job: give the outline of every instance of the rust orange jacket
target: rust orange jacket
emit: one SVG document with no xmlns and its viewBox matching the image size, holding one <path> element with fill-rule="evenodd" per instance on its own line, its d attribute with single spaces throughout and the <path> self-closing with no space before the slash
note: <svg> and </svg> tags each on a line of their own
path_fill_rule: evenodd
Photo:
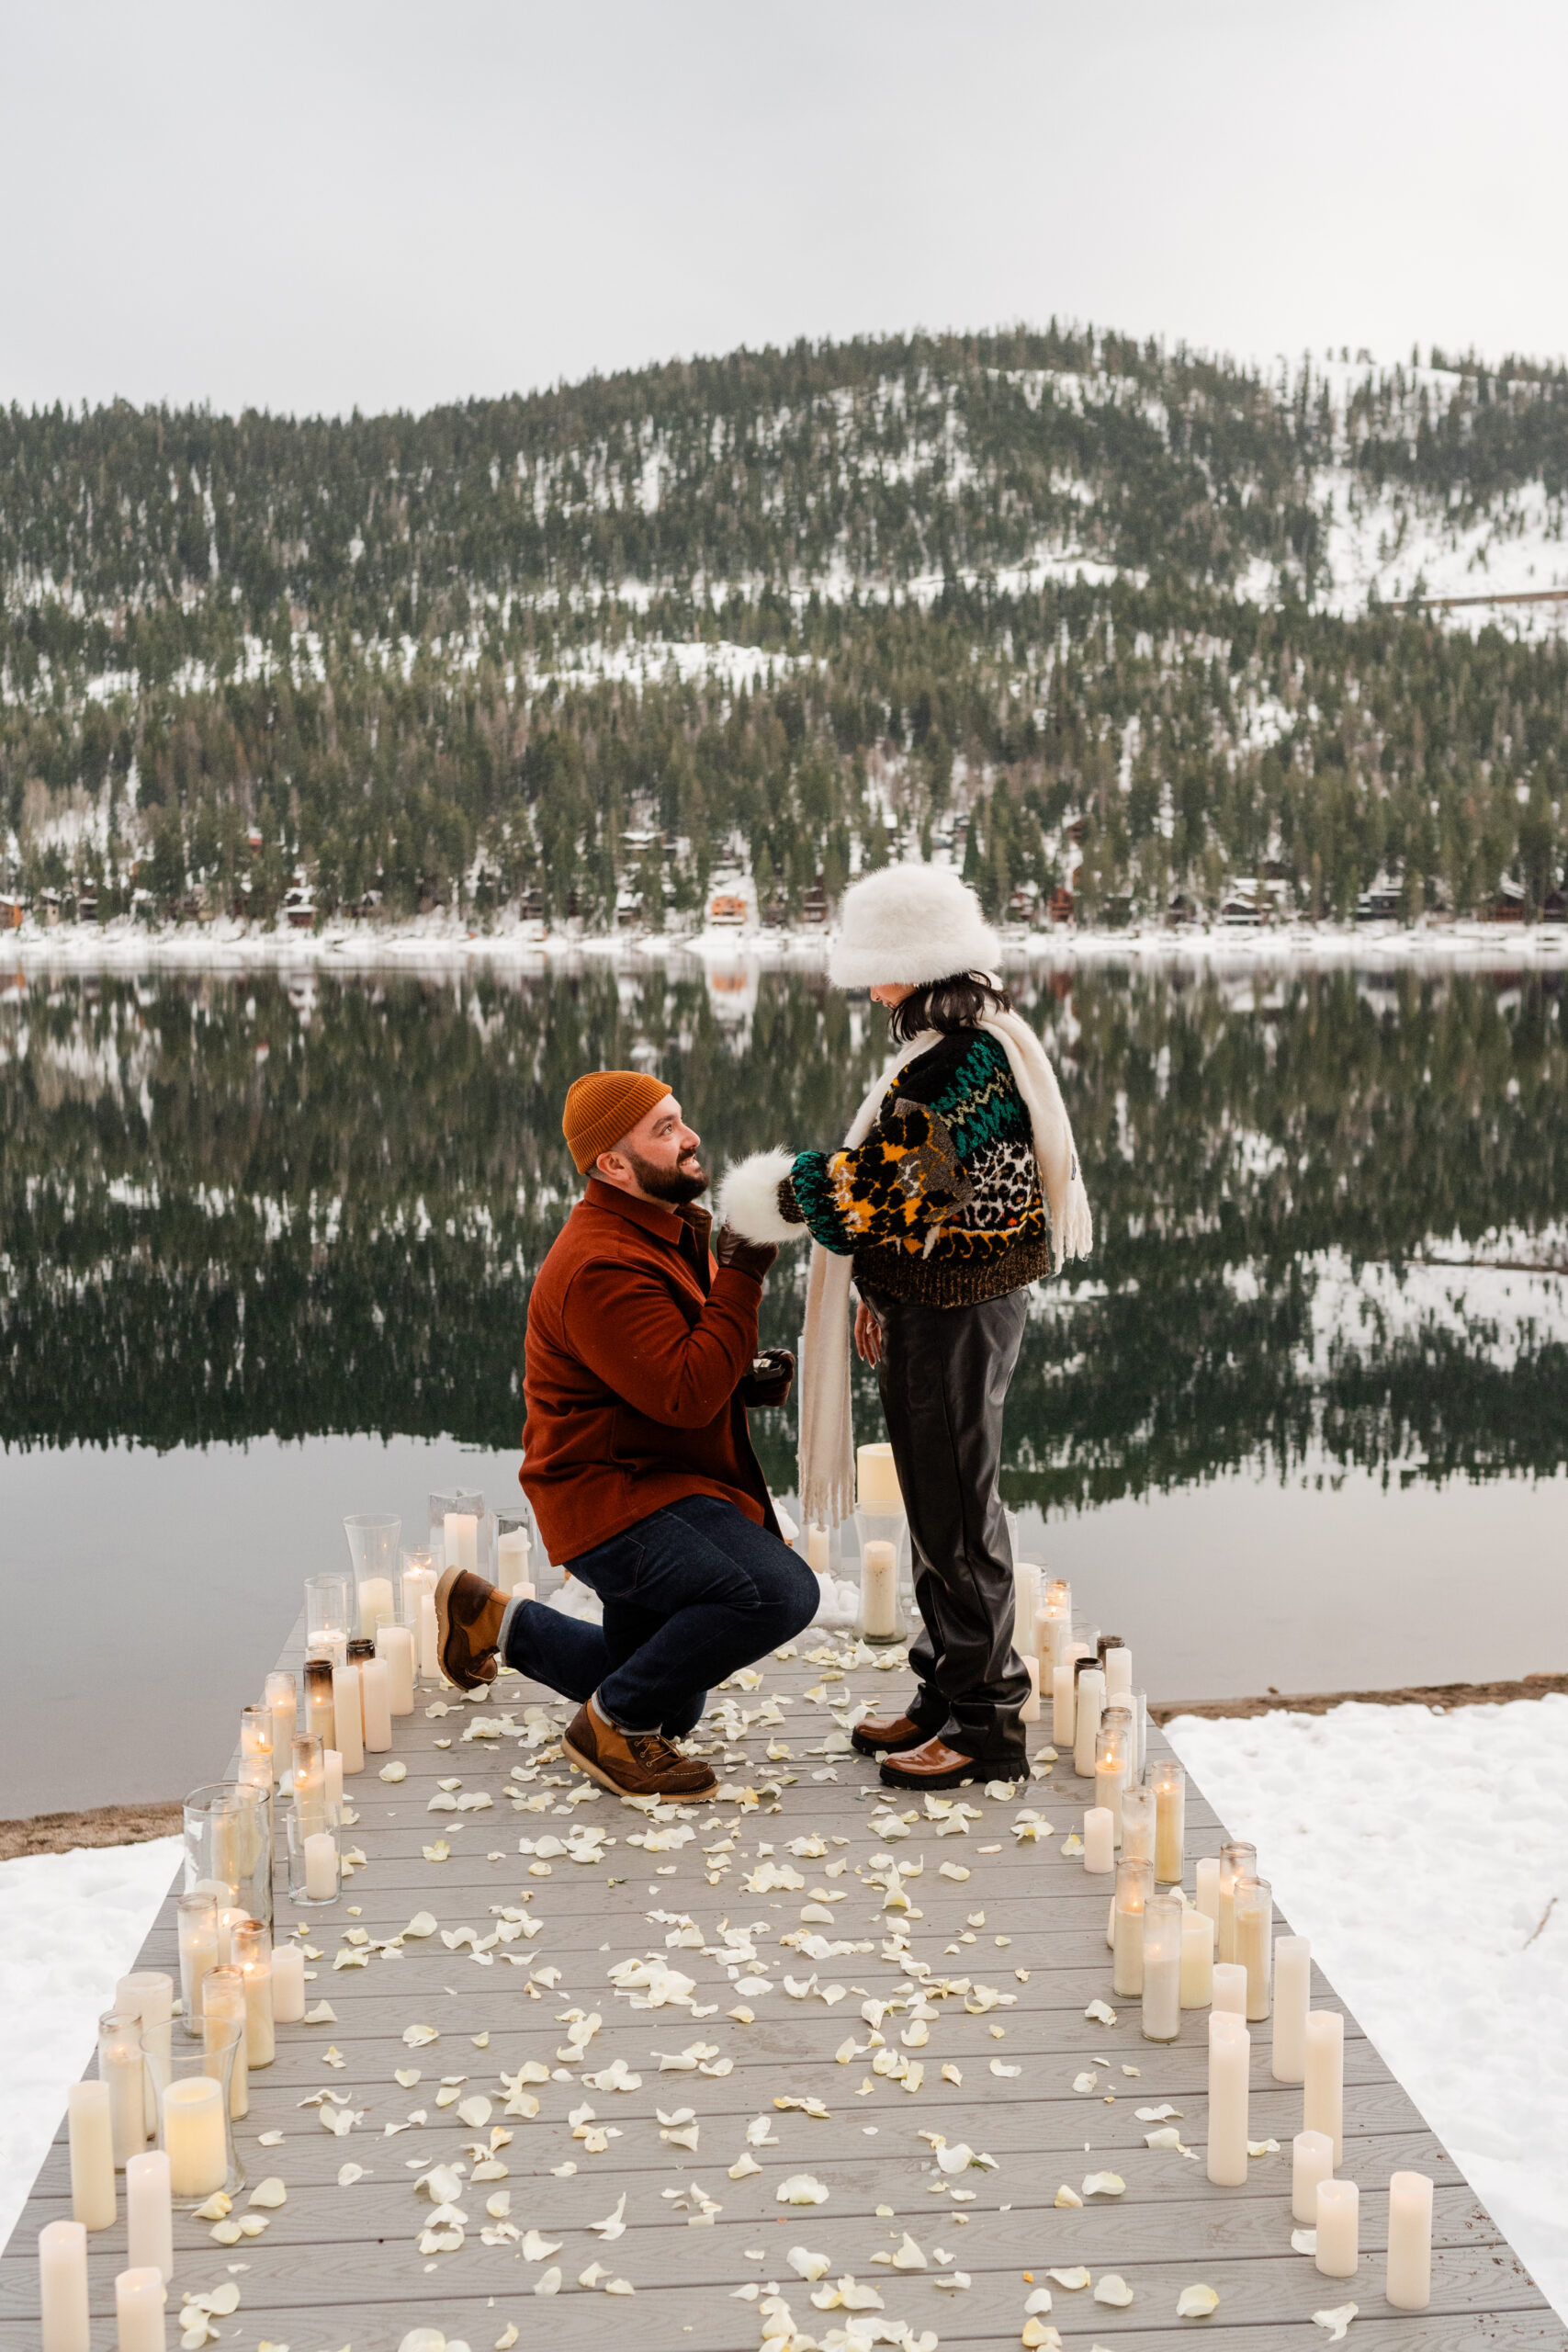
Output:
<svg viewBox="0 0 1568 2352">
<path fill-rule="evenodd" d="M 646 1203 L 592 1178 L 538 1271 L 531 1295 L 525 1337 L 524 1460 L 521 1478 L 551 1560 L 567 1564 L 685 1495 L 709 1495 L 731 1503 L 760 1525 L 775 1524 L 739 1391 L 757 1351 L 761 1282 L 735 1268 L 716 1268 L 707 1245 L 711 1221 L 704 1210 Z"/>
</svg>

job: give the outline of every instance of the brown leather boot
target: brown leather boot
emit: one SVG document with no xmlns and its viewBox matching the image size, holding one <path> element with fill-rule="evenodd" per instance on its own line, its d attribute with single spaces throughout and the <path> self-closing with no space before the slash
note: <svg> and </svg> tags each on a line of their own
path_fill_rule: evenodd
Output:
<svg viewBox="0 0 1568 2352">
<path fill-rule="evenodd" d="M 864 1718 L 851 1733 L 852 1745 L 861 1754 L 868 1756 L 900 1752 L 920 1747 L 932 1736 L 908 1715 L 899 1715 L 890 1719 Z"/>
<path fill-rule="evenodd" d="M 567 1759 L 611 1792 L 622 1795 L 678 1799 L 704 1797 L 717 1788 L 716 1779 L 709 1767 L 699 1759 L 683 1757 L 659 1733 L 625 1733 L 609 1724 L 592 1699 L 581 1708 L 562 1737 Z"/>
<path fill-rule="evenodd" d="M 445 1678 L 457 1689 L 468 1691 L 494 1680 L 498 1672 L 496 1651 L 509 1596 L 472 1572 L 446 1568 L 434 1593 L 438 1632 L 437 1654 Z"/>
<path fill-rule="evenodd" d="M 941 1789 L 974 1780 L 1017 1780 L 1028 1777 L 1027 1758 L 1000 1761 L 972 1758 L 948 1746 L 940 1736 L 931 1736 L 919 1746 L 884 1762 L 879 1771 L 882 1781 L 889 1786 L 914 1789 Z"/>
</svg>

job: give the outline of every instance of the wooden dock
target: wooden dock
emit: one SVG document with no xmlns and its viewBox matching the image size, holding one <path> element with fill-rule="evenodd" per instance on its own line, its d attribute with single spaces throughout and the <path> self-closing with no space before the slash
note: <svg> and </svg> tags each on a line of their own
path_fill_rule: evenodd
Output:
<svg viewBox="0 0 1568 2352">
<path fill-rule="evenodd" d="M 276 1912 L 279 1942 L 299 1917 L 320 1952 L 307 2003 L 330 2002 L 334 2022 L 280 2028 L 276 2064 L 254 2075 L 240 2149 L 250 2186 L 276 2175 L 288 2193 L 259 2237 L 214 2245 L 207 2223 L 177 2216 L 169 2341 L 177 2344 L 180 2296 L 236 2283 L 239 2309 L 211 2323 L 221 2345 L 283 2352 L 391 2352 L 416 2327 L 468 2347 L 597 2347 L 606 2337 L 646 2352 L 757 2352 L 773 2287 L 788 2305 L 795 2331 L 837 2352 L 870 2320 L 946 2346 L 1020 2344 L 1027 2296 L 1045 2286 L 1063 2342 L 1123 2352 L 1158 2337 L 1222 2335 L 1228 2352 L 1328 2344 L 1312 2314 L 1353 2301 L 1350 2352 L 1565 2346 L 1568 2335 L 1361 2030 L 1347 2016 L 1344 2175 L 1361 2184 L 1361 2268 L 1354 2280 L 1329 2280 L 1291 2245 L 1290 2138 L 1301 2126 L 1301 2093 L 1271 2083 L 1269 2025 L 1253 2027 L 1252 2139 L 1280 2143 L 1253 2161 L 1245 2188 L 1214 2189 L 1204 2177 L 1206 2012 L 1188 2013 L 1176 2045 L 1145 2043 L 1136 2004 L 1114 2000 L 1105 1934 L 1108 1887 L 1061 1850 L 1087 1800 L 1066 1761 L 1010 1799 L 956 1791 L 979 1815 L 950 1835 L 921 1815 L 897 1841 L 871 1825 L 916 1801 L 880 1790 L 871 1763 L 839 1753 L 831 1709 L 862 1695 L 882 1707 L 908 1683 L 868 1665 L 823 1667 L 847 1642 L 809 1634 L 750 1690 L 731 1686 L 718 1699 L 755 1716 L 713 1759 L 725 1786 L 761 1792 L 692 1810 L 688 1842 L 649 1852 L 647 1817 L 604 1794 L 567 1804 L 584 1785 L 537 1737 L 464 1737 L 479 1722 L 571 1710 L 512 1676 L 477 1705 L 422 1686 L 413 1715 L 394 1724 L 406 1780 L 384 1782 L 375 1758 L 350 1788 L 358 1823 L 344 1837 L 368 1858 L 333 1910 Z M 1382 2292 L 1388 2177 L 1407 2166 L 1436 2177 L 1434 2296 L 1425 2314 L 1394 2313 Z M 37 2352 L 37 2231 L 71 2210 L 63 2124 L 0 2266 L 0 2352 Z M 472 2165 L 501 2127 L 491 2177 L 460 2188 L 461 2247 L 420 2250 L 421 2232 L 455 2234 L 415 2185 L 432 2165 Z M 359 1967 L 333 1967 L 350 1930 L 387 1940 L 427 1910 L 444 1931 L 512 1936 L 481 1953 L 427 1934 Z M 892 2008 L 878 2050 L 862 2004 L 911 1997 L 890 1927 L 950 1992 L 927 2021 Z M 120 2226 L 89 2239 L 95 2352 L 113 2346 L 113 2278 L 126 2259 Z M 693 1981 L 687 2002 L 639 2007 L 609 1972 L 644 1957 Z M 1077 2266 L 1126 2281 L 1134 2300 L 1119 2308 L 1047 2278 Z M 1189 1784 L 1188 1863 L 1219 1850 L 1223 1826 Z M 1141 2107 L 1169 2105 L 1196 2156 L 1146 2146 Z M 602 1832 L 600 1860 L 520 1854 L 518 1841 Z M 812 2298 L 847 2275 L 880 2295 L 882 2311 L 814 2308 Z M 173 1901 L 166 1902 L 139 1962 L 176 1972 Z M 530 2064 L 550 2074 L 524 2090 L 538 2115 L 508 2114 L 501 2078 Z M 950 2177 L 935 2165 L 931 2134 L 994 2160 Z M 428 1812 L 445 1779 L 493 1802 L 479 1810 Z M 334 2093 L 358 2120 L 344 2137 L 322 2128 L 312 2098 Z M 874 1855 L 899 1864 L 909 1911 L 886 1910 Z M 779 2186 L 804 2174 L 827 2187 L 825 2204 L 781 2206 Z M 1060 2207 L 1057 2193 L 1109 2171 L 1125 2190 Z M 1202 2283 L 1220 2297 L 1212 2318 L 1178 2319 L 1180 2290 Z M 724 1923 L 750 1930 L 756 1963 L 723 1960 Z M 818 1959 L 780 1939 L 798 1933 L 865 1948 Z M 794 2247 L 829 2257 L 817 2287 L 790 2267 Z M 769 1862 L 802 1883 L 748 1891 L 747 1879 Z M 636 2090 L 585 2085 L 623 2060 Z M 927 2267 L 890 2267 L 908 2232 Z M 678 2111 L 695 2110 L 695 2150 L 660 2135 L 687 2131 Z M 874 2065 L 922 2066 L 914 2091 Z M 603 2020 L 581 2052 L 571 2027 L 593 2014 Z M 1017 1836 L 1026 1807 L 1055 1834 Z M 482 2124 L 459 2119 L 458 2103 L 489 2099 Z M 821 1857 L 792 1856 L 788 1841 L 818 1836 Z M 1085 2017 L 1095 2000 L 1119 2011 L 1113 2026 Z M 545 1808 L 513 1812 L 509 1785 Z M 1320 1977 L 1314 2001 L 1344 2007 Z"/>
</svg>

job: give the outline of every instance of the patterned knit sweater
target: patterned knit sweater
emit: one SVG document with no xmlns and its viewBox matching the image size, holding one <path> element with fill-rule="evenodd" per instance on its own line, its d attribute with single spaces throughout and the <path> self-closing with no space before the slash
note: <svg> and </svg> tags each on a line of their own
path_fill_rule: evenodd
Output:
<svg viewBox="0 0 1568 2352">
<path fill-rule="evenodd" d="M 1051 1271 L 1051 1246 L 1029 1117 L 1001 1044 L 981 1031 L 966 1030 L 943 1038 L 900 1070 L 883 1098 L 875 1125 L 862 1145 L 830 1153 L 802 1152 L 779 1188 L 779 1211 L 791 1223 L 803 1223 L 827 1250 L 852 1257 L 859 1288 L 943 1307 L 976 1304 L 1033 1282 Z"/>
</svg>

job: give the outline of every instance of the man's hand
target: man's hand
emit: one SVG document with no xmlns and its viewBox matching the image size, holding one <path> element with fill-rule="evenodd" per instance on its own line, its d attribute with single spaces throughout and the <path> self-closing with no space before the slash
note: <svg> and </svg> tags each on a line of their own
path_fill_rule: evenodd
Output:
<svg viewBox="0 0 1568 2352">
<path fill-rule="evenodd" d="M 874 1367 L 879 1362 L 882 1351 L 882 1332 L 879 1320 L 867 1304 L 863 1299 L 857 1306 L 854 1327 L 854 1340 L 856 1351 L 862 1361 Z"/>
<path fill-rule="evenodd" d="M 774 1261 L 779 1252 L 775 1245 L 748 1241 L 728 1223 L 720 1228 L 715 1243 L 715 1254 L 720 1268 L 732 1267 L 761 1282 Z"/>
<path fill-rule="evenodd" d="M 757 1358 L 740 1384 L 741 1401 L 747 1408 L 777 1408 L 786 1404 L 792 1386 L 795 1358 L 789 1350 L 772 1348 Z"/>
</svg>

